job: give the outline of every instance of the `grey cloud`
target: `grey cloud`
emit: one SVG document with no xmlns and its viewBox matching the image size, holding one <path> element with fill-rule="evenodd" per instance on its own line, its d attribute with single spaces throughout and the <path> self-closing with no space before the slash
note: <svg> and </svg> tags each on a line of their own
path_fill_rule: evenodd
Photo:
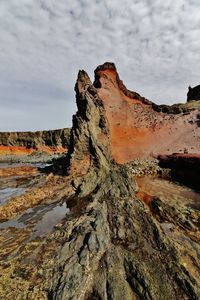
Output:
<svg viewBox="0 0 200 300">
<path fill-rule="evenodd" d="M 84 68 L 93 77 L 93 68 L 107 60 L 116 62 L 120 75 L 129 88 L 137 91 L 146 97 L 159 103 L 185 101 L 188 84 L 199 84 L 199 58 L 200 44 L 198 39 L 200 32 L 200 5 L 198 0 L 181 0 L 177 1 L 167 0 L 145 0 L 141 1 L 135 0 L 114 1 L 110 0 L 93 1 L 89 0 L 1 0 L 0 5 L 0 82 L 5 84 L 0 84 L 0 130 L 11 129 L 34 129 L 70 126 L 71 122 L 71 114 L 75 112 L 74 85 L 78 70 Z M 37 116 L 38 110 L 43 116 L 35 123 L 33 111 Z M 10 125 L 11 117 L 14 123 Z M 38 101 L 40 105 L 40 111 L 38 107 Z M 24 114 L 24 119 L 20 116 Z"/>
</svg>

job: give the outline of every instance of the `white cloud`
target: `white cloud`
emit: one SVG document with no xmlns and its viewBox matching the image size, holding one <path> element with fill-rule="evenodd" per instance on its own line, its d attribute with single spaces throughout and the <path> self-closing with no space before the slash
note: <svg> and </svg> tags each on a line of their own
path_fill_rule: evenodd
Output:
<svg viewBox="0 0 200 300">
<path fill-rule="evenodd" d="M 159 103 L 165 102 L 169 103 L 186 100 L 187 86 L 199 84 L 200 18 L 200 3 L 196 0 L 181 0 L 177 1 L 169 0 L 140 0 L 126 0 L 122 1 L 104 0 L 93 1 L 89 0 L 0 0 L 0 130 L 23 129 L 35 129 L 71 126 L 71 115 L 75 110 L 75 101 L 73 89 L 78 69 L 85 69 L 93 77 L 93 70 L 97 65 L 109 60 L 115 62 L 121 77 L 130 89 L 135 90 L 144 96 Z M 36 122 L 36 115 L 41 117 Z"/>
</svg>

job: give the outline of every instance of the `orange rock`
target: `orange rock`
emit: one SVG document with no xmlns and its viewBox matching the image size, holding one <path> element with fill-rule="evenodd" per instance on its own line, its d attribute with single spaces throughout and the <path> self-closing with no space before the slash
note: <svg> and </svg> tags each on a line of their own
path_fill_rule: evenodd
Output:
<svg viewBox="0 0 200 300">
<path fill-rule="evenodd" d="M 169 154 L 175 152 L 184 152 L 186 148 L 188 152 L 199 152 L 200 146 L 200 129 L 197 122 L 199 113 L 198 109 L 192 111 L 188 114 L 172 114 L 159 112 L 154 109 L 154 104 L 136 93 L 126 89 L 118 75 L 114 64 L 106 63 L 95 70 L 95 80 L 94 84 L 98 90 L 98 94 L 104 104 L 109 125 L 111 137 L 112 155 L 115 160 L 119 163 L 124 163 L 132 160 L 136 158 L 147 157 L 154 157 L 160 154 Z"/>
<path fill-rule="evenodd" d="M 0 167 L 0 177 L 6 177 L 18 175 L 18 176 L 21 175 L 28 175 L 38 173 L 38 169 L 34 167 L 30 166 L 18 166 L 20 167 L 15 167 L 3 168 L 1 169 Z"/>
<path fill-rule="evenodd" d="M 45 152 L 49 154 L 58 153 L 63 153 L 67 151 L 66 148 L 58 147 L 53 147 L 41 146 L 37 147 L 37 149 L 23 147 L 21 146 L 6 146 L 0 145 L 0 155 L 8 155 L 12 154 L 17 155 L 25 155 L 30 154 L 36 151 L 40 151 Z"/>
</svg>

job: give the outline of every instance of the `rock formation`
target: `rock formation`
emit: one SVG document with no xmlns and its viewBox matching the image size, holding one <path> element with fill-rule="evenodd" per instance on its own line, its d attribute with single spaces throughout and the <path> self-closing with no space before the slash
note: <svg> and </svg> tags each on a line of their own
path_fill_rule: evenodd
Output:
<svg viewBox="0 0 200 300">
<path fill-rule="evenodd" d="M 194 100 L 200 100 L 200 85 L 198 85 L 192 88 L 190 86 L 188 87 L 187 100 L 188 102 Z"/>
<path fill-rule="evenodd" d="M 182 154 L 175 153 L 171 155 L 162 155 L 158 157 L 161 167 L 170 169 L 171 171 L 171 176 L 177 180 L 198 190 L 199 190 L 200 184 L 199 169 L 200 171 L 200 154 L 198 153 L 194 154 L 186 154 L 188 153 Z"/>
<path fill-rule="evenodd" d="M 154 132 L 153 125 L 162 127 L 159 123 L 158 113 L 153 110 L 150 102 L 136 94 L 127 94 L 123 85 L 117 78 L 115 67 L 111 64 L 97 68 L 95 83 L 92 84 L 86 72 L 80 70 L 75 88 L 78 111 L 74 117 L 70 138 L 69 152 L 63 162 L 66 166 L 62 169 L 66 176 L 50 175 L 46 180 L 43 187 L 54 189 L 56 193 L 50 194 L 36 203 L 50 203 L 56 199 L 61 202 L 65 202 L 70 209 L 70 214 L 52 233 L 37 241 L 33 241 L 29 238 L 27 244 L 13 255 L 5 256 L 1 264 L 4 269 L 2 273 L 2 291 L 0 295 L 2 299 L 59 299 L 89 300 L 96 299 L 102 300 L 141 299 L 153 300 L 170 299 L 199 299 L 200 291 L 198 284 L 199 276 L 198 272 L 200 267 L 196 252 L 186 245 L 178 246 L 176 239 L 167 234 L 162 228 L 156 214 L 152 214 L 148 207 L 135 196 L 135 184 L 126 166 L 117 163 L 131 158 L 129 150 L 135 145 L 132 140 L 128 144 L 128 132 L 130 137 L 138 132 L 135 139 L 141 142 L 141 136 L 145 136 L 145 128 L 148 136 L 142 148 L 151 145 L 151 139 Z M 191 228 L 186 221 L 176 219 L 176 227 L 184 231 L 187 225 L 188 235 L 194 240 L 197 226 L 194 219 L 190 220 Z M 133 118 L 136 107 L 141 118 L 152 116 L 153 124 L 148 129 L 143 126 L 144 119 L 140 122 L 137 116 L 137 123 L 142 127 L 135 131 L 136 122 Z M 166 207 L 158 201 L 153 203 L 164 215 Z M 172 207 L 167 218 L 173 219 L 176 209 Z M 38 196 L 39 188 L 34 190 L 34 197 Z M 22 208 L 18 207 L 18 214 Z"/>
<path fill-rule="evenodd" d="M 0 132 L 0 154 L 24 154 L 31 153 L 34 151 L 57 152 L 66 152 L 67 147 L 68 149 L 69 141 L 70 129 L 64 128 L 65 129 L 50 130 L 46 131 L 24 132 Z"/>
<path fill-rule="evenodd" d="M 114 64 L 106 63 L 95 70 L 95 79 L 94 84 L 97 89 L 98 94 L 104 104 L 109 125 L 111 137 L 111 146 L 113 158 L 119 163 L 124 163 L 139 157 L 151 157 L 160 154 L 164 154 L 176 152 L 183 152 L 185 148 L 189 152 L 198 152 L 200 148 L 200 142 L 197 136 L 200 136 L 199 119 L 199 102 L 195 105 L 191 107 L 186 105 L 162 106 L 158 106 L 137 94 L 126 89 L 118 75 Z"/>
</svg>

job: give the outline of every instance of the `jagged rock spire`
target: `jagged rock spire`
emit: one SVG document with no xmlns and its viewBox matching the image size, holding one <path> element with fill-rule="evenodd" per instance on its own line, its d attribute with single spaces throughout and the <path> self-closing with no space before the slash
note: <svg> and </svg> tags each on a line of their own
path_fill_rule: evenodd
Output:
<svg viewBox="0 0 200 300">
<path fill-rule="evenodd" d="M 111 150 L 109 136 L 109 127 L 107 121 L 103 104 L 97 93 L 97 91 L 86 72 L 82 70 L 83 71 L 79 71 L 77 81 L 75 86 L 76 96 L 76 100 L 78 111 L 73 117 L 73 124 L 71 132 L 70 145 L 68 154 L 69 158 L 69 165 L 68 172 L 75 180 L 75 186 L 82 186 L 83 176 L 84 174 L 84 193 L 88 192 L 90 186 L 91 191 L 95 188 L 99 181 L 109 172 L 111 157 Z"/>
<path fill-rule="evenodd" d="M 103 159 L 110 161 L 111 157 L 110 143 L 109 138 L 109 129 L 102 100 L 99 97 L 96 89 L 89 79 L 89 77 L 85 71 L 79 71 L 77 81 L 75 86 L 76 96 L 76 100 L 78 111 L 73 117 L 72 137 L 71 146 L 76 152 L 73 152 L 74 156 L 78 155 L 78 151 L 83 152 L 90 153 L 93 159 L 97 161 Z M 94 149 L 91 153 L 91 146 Z"/>
</svg>

